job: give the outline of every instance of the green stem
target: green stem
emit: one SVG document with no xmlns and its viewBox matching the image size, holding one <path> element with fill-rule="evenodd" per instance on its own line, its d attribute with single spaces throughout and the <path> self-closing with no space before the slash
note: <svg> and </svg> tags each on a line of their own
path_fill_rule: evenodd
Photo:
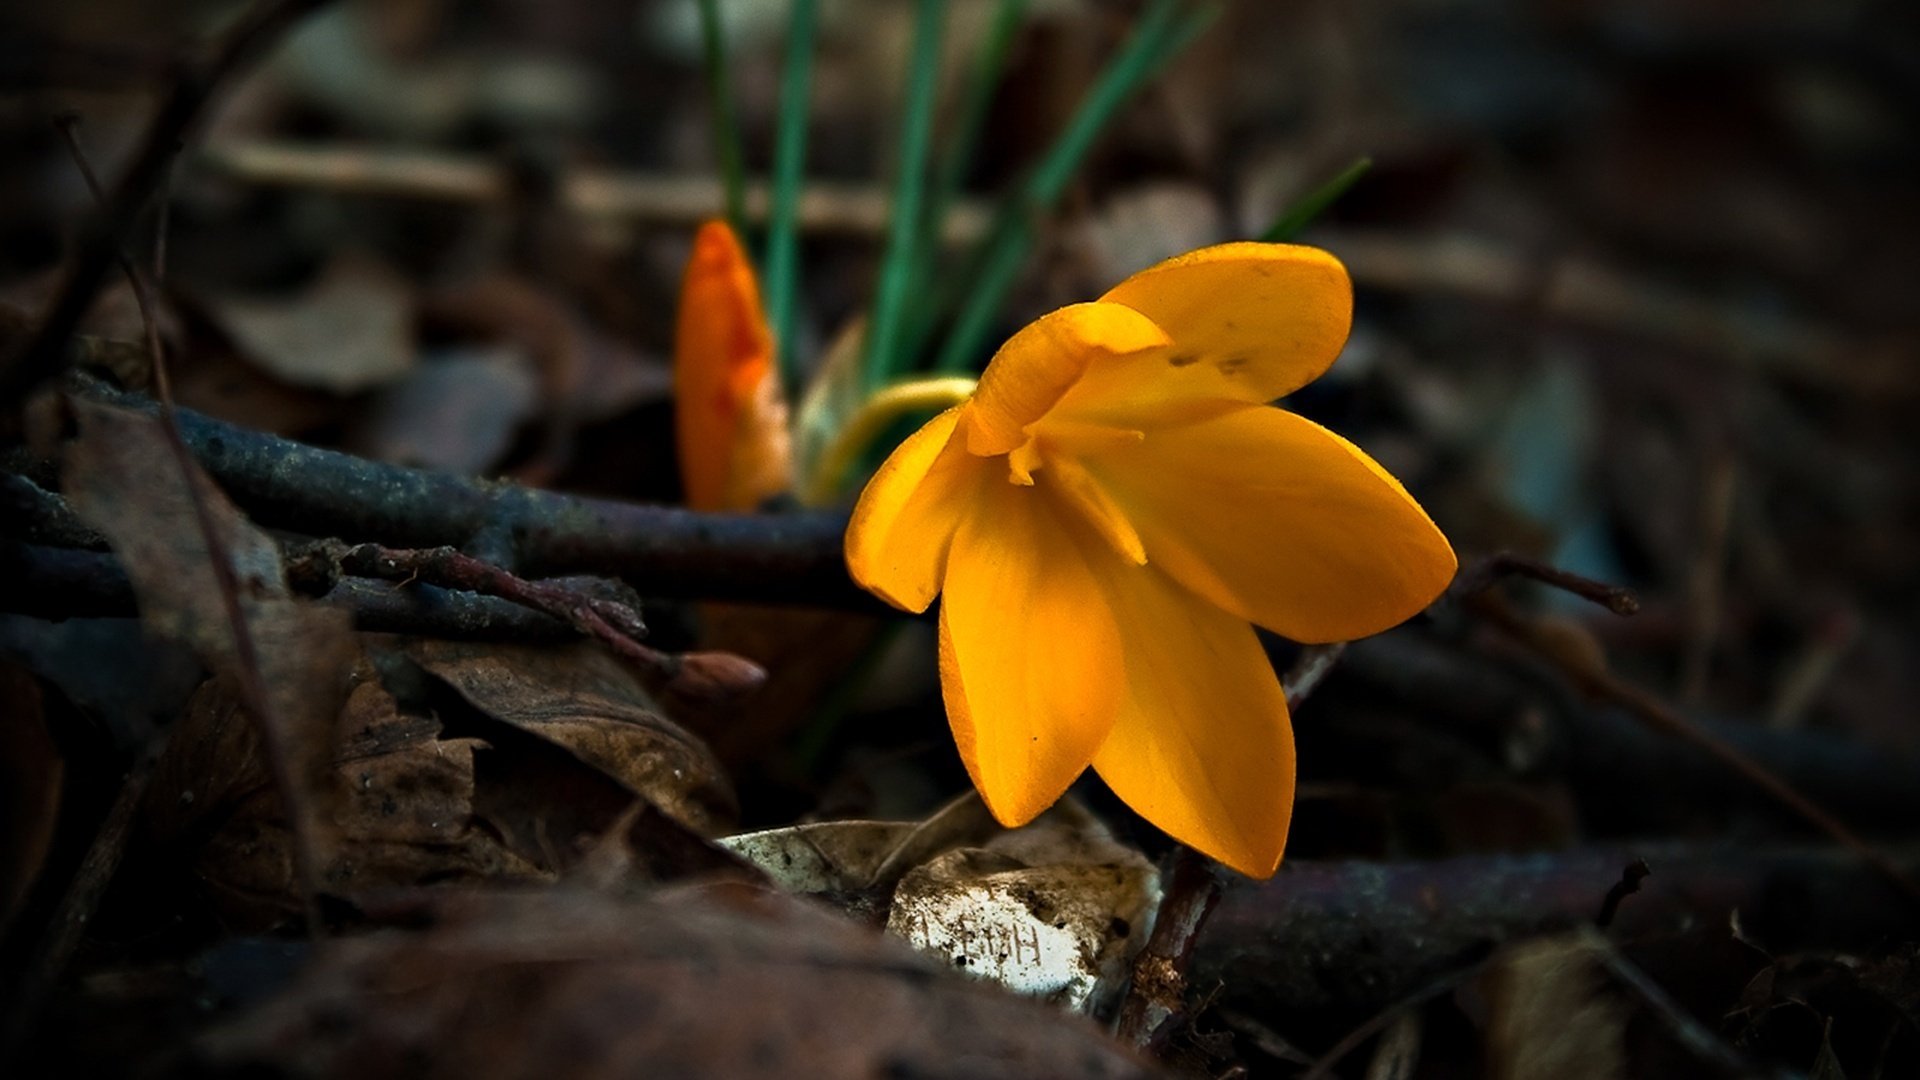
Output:
<svg viewBox="0 0 1920 1080">
<path fill-rule="evenodd" d="M 785 386 L 799 386 L 794 336 L 798 264 L 798 202 L 805 164 L 812 62 L 817 25 L 817 0 L 793 0 L 785 56 L 766 250 L 767 313 Z"/>
<path fill-rule="evenodd" d="M 977 275 L 934 366 L 941 371 L 958 371 L 973 365 L 1029 250 L 1038 221 L 1053 209 L 1100 133 L 1125 101 L 1211 22 L 1218 10 L 1212 6 L 1179 18 L 1180 0 L 1155 0 L 1119 53 L 1089 91 L 1066 129 L 1015 196 L 1003 204 L 976 258 Z"/>
<path fill-rule="evenodd" d="M 847 475 L 872 443 L 896 421 L 909 414 L 947 409 L 967 399 L 976 388 L 976 380 L 969 377 L 936 377 L 916 379 L 891 385 L 871 395 L 849 419 L 822 454 L 802 501 L 807 505 L 823 505 L 834 499 L 844 483 Z"/>
<path fill-rule="evenodd" d="M 724 181 L 726 217 L 737 235 L 744 237 L 745 220 L 744 171 L 739 128 L 731 94 L 726 42 L 717 0 L 698 0 L 711 112 L 712 136 Z"/>
<path fill-rule="evenodd" d="M 1363 156 L 1327 182 L 1314 190 L 1293 205 L 1277 221 L 1257 238 L 1263 242 L 1288 242 L 1352 187 L 1372 167 L 1372 158 Z"/>
<path fill-rule="evenodd" d="M 887 244 L 866 346 L 865 386 L 878 386 L 898 364 L 896 352 L 902 313 L 913 281 L 918 249 L 916 241 L 922 226 L 921 210 L 935 101 L 941 37 L 945 19 L 945 0 L 917 0 L 912 48 L 910 54 L 904 128 Z"/>
</svg>

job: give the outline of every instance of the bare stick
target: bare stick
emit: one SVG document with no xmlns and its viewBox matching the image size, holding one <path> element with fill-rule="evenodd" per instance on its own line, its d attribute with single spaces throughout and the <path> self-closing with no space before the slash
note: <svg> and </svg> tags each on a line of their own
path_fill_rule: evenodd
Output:
<svg viewBox="0 0 1920 1080">
<path fill-rule="evenodd" d="M 1573 654 L 1554 636 L 1493 593 L 1470 597 L 1468 608 L 1553 667 L 1577 689 L 1592 698 L 1618 705 L 1650 727 L 1702 750 L 1798 816 L 1874 866 L 1913 900 L 1920 901 L 1920 883 L 1873 845 L 1757 761 L 1685 718 L 1653 695 L 1617 678 L 1601 665 Z"/>
<path fill-rule="evenodd" d="M 1205 922 L 1220 899 L 1222 888 L 1219 872 L 1213 861 L 1182 844 L 1174 851 L 1172 872 L 1148 942 L 1134 962 L 1128 995 L 1118 1019 L 1117 1034 L 1124 1041 L 1140 1050 L 1156 1050 L 1177 1027 L 1186 1013 L 1187 968 Z"/>
<path fill-rule="evenodd" d="M 1618 615 L 1632 615 L 1639 611 L 1639 602 L 1630 590 L 1572 573 L 1536 559 L 1510 552 L 1501 552 L 1483 559 L 1462 573 L 1451 591 L 1456 598 L 1464 600 L 1482 593 L 1510 577 L 1521 577 L 1539 582 L 1594 602 Z"/>
<path fill-rule="evenodd" d="M 446 547 L 409 551 L 369 544 L 352 547 L 330 546 L 342 569 L 354 574 L 407 581 L 420 580 L 435 585 L 503 598 L 563 620 L 583 634 L 597 640 L 683 696 L 705 700 L 724 700 L 749 692 L 765 682 L 766 672 L 751 662 L 728 653 L 708 652 L 673 654 L 651 648 L 637 639 L 645 630 L 638 613 L 625 604 L 558 583 L 526 581 L 498 567 Z"/>
</svg>

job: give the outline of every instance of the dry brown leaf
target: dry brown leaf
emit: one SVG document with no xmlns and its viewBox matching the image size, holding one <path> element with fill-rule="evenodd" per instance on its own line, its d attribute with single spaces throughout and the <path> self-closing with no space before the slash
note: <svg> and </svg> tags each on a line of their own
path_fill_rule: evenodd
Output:
<svg viewBox="0 0 1920 1080">
<path fill-rule="evenodd" d="M 444 892 L 410 899 L 386 914 L 424 931 L 395 931 L 328 943 L 287 993 L 201 1043 L 207 1063 L 256 1075 L 300 1077 L 412 1078 L 430 1060 L 435 1074 L 486 1079 L 512 1077 L 591 1078 L 674 1076 L 868 1078 L 1150 1077 L 1160 1074 L 1085 1022 L 942 971 L 903 946 L 806 904 L 752 888 L 677 888 L 636 901 L 565 889 L 518 893 Z"/>
<path fill-rule="evenodd" d="M 279 793 L 303 816 L 316 863 L 325 861 L 337 791 L 331 780 L 335 720 L 350 688 L 347 678 L 356 651 L 348 613 L 295 599 L 287 588 L 278 548 L 269 536 L 249 523 L 198 467 L 177 457 L 158 420 L 140 413 L 78 400 L 73 403 L 81 434 L 68 450 L 63 484 L 76 509 L 106 536 L 132 581 L 145 627 L 154 635 L 187 643 L 211 669 L 238 685 L 256 675 L 270 713 L 259 722 L 275 725 L 292 791 Z M 196 510 L 194 492 L 231 567 L 243 626 L 236 626 L 226 605 L 212 550 Z M 239 633 L 245 632 L 256 671 L 247 672 Z"/>
<path fill-rule="evenodd" d="M 1605 996 L 1601 970 L 1594 954 L 1598 945 L 1579 934 L 1537 940 L 1512 947 L 1484 978 L 1489 1013 L 1486 1033 L 1488 1074 L 1502 1080 L 1531 1080 L 1542 1076 L 1597 1080 L 1626 1076 L 1625 1030 L 1630 1010 Z"/>
<path fill-rule="evenodd" d="M 595 644 L 537 647 L 428 641 L 415 644 L 407 651 L 422 667 L 457 691 L 473 708 L 560 747 L 641 796 L 663 812 L 698 833 L 713 836 L 727 828 L 737 811 L 736 799 L 720 765 L 703 742 L 666 717 L 630 670 Z"/>
<path fill-rule="evenodd" d="M 489 880 L 553 880 L 556 871 L 522 858 L 474 816 L 474 754 L 485 746 L 476 739 L 446 738 L 433 717 L 401 712 L 364 660 L 355 673 L 356 684 L 339 717 L 340 752 L 332 766 L 339 802 L 331 819 L 336 836 L 317 872 L 324 892 L 344 896 L 381 888 Z M 269 781 L 254 732 L 229 684 L 214 678 L 197 690 L 161 761 L 149 798 L 148 819 L 162 843 L 198 844 L 187 852 L 193 869 L 230 925 L 261 930 L 296 916 L 300 909 L 286 819 Z"/>
<path fill-rule="evenodd" d="M 348 898 L 395 887 L 505 880 L 551 881 L 578 868 L 611 838 L 622 878 L 663 880 L 700 872 L 738 873 L 738 865 L 703 841 L 699 832 L 730 816 L 733 795 L 700 745 L 647 707 L 631 677 L 592 648 L 454 647 L 431 642 L 409 650 L 435 659 L 419 668 L 407 656 L 376 647 L 354 668 L 352 692 L 336 721 L 339 753 L 331 764 L 332 784 L 341 794 L 332 820 L 336 839 L 317 871 L 323 891 Z M 149 817 L 161 841 L 186 846 L 192 866 L 229 922 L 249 929 L 270 927 L 299 912 L 288 831 L 252 731 L 231 688 L 211 679 L 196 695 L 169 746 L 150 796 Z"/>
<path fill-rule="evenodd" d="M 220 298 L 210 300 L 206 307 L 243 353 L 270 375 L 291 384 L 347 395 L 383 385 L 404 375 L 414 363 L 412 285 L 391 268 L 369 257 L 349 254 L 333 260 L 321 277 L 296 296 L 284 299 Z"/>
</svg>

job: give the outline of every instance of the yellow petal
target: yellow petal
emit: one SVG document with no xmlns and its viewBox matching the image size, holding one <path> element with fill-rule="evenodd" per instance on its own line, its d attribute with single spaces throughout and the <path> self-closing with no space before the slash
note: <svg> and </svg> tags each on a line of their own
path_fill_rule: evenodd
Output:
<svg viewBox="0 0 1920 1080">
<path fill-rule="evenodd" d="M 1140 536 L 1122 509 L 1096 478 L 1074 457 L 1062 454 L 1047 456 L 1043 483 L 1049 493 L 1057 495 L 1059 502 L 1086 524 L 1121 558 L 1137 567 L 1148 562 Z"/>
<path fill-rule="evenodd" d="M 1149 559 L 1185 586 L 1231 613 L 1305 643 L 1350 640 L 1385 630 L 1421 611 L 1445 589 L 1458 565 L 1446 539 L 1401 485 L 1354 445 L 1316 424 L 1277 408 L 1249 404 L 1199 422 L 1151 431 L 1139 445 L 1116 447 L 1087 461 L 1139 532 Z"/>
<path fill-rule="evenodd" d="M 1288 394 L 1321 375 L 1339 355 L 1350 330 L 1353 292 L 1345 268 L 1332 255 L 1317 249 L 1293 245 L 1239 242 L 1205 248 L 1170 259 L 1129 277 L 1101 298 L 1139 311 L 1173 338 L 1172 350 L 1101 367 L 1074 393 L 1074 402 L 1096 409 L 1103 404 L 1136 412 L 1170 403 L 1220 397 L 1263 404 Z"/>
<path fill-rule="evenodd" d="M 960 519 L 971 510 L 973 490 L 990 470 L 986 462 L 967 453 L 956 431 L 965 405 L 951 408 L 932 419 L 895 449 L 863 490 L 846 531 L 845 552 L 850 574 L 858 584 L 899 608 L 917 613 L 925 610 L 939 590 L 952 537 Z"/>
<path fill-rule="evenodd" d="M 1149 565 L 1112 594 L 1123 635 L 1126 693 L 1116 722 L 1093 762 L 1097 772 L 1123 801 L 1167 834 L 1253 878 L 1271 876 L 1284 849 L 1294 798 L 1295 757 L 1285 696 L 1253 629 L 1243 620 L 1206 603 Z"/>
<path fill-rule="evenodd" d="M 1094 362 L 1151 355 L 1170 344 L 1167 335 L 1150 320 L 1127 306 L 1095 302 L 1072 305 L 1050 313 L 1021 329 L 1000 348 L 983 373 L 974 397 L 974 423 L 968 438 L 968 450 L 981 456 L 1008 453 L 1025 442 L 1024 428 L 1045 414 Z"/>
<path fill-rule="evenodd" d="M 750 509 L 762 499 L 786 488 L 790 478 L 785 412 L 773 363 L 773 347 L 750 262 L 728 225 L 712 220 L 698 230 L 683 280 L 675 337 L 675 401 L 677 450 L 688 504 L 702 510 Z"/>
<path fill-rule="evenodd" d="M 1062 520 L 1045 494 L 998 480 L 982 488 L 982 504 L 960 524 L 949 555 L 940 620 L 940 666 L 943 691 L 956 744 L 979 793 L 994 816 L 1008 827 L 1026 823 L 1053 803 L 1091 761 L 1112 724 L 1120 693 L 1120 632 L 1088 554 L 1097 555 L 1122 571 L 1141 573 L 1078 538 L 1072 522 Z"/>
</svg>

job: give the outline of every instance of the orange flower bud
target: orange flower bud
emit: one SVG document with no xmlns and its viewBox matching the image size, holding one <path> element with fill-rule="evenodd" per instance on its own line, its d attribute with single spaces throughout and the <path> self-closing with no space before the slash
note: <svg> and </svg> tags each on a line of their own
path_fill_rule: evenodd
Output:
<svg viewBox="0 0 1920 1080">
<path fill-rule="evenodd" d="M 687 504 L 695 509 L 747 511 L 790 487 L 792 466 L 788 415 L 775 362 L 775 344 L 768 328 L 752 266 L 730 226 L 717 220 L 705 223 L 697 234 L 683 280 L 675 340 L 675 382 L 678 455 Z"/>
</svg>

